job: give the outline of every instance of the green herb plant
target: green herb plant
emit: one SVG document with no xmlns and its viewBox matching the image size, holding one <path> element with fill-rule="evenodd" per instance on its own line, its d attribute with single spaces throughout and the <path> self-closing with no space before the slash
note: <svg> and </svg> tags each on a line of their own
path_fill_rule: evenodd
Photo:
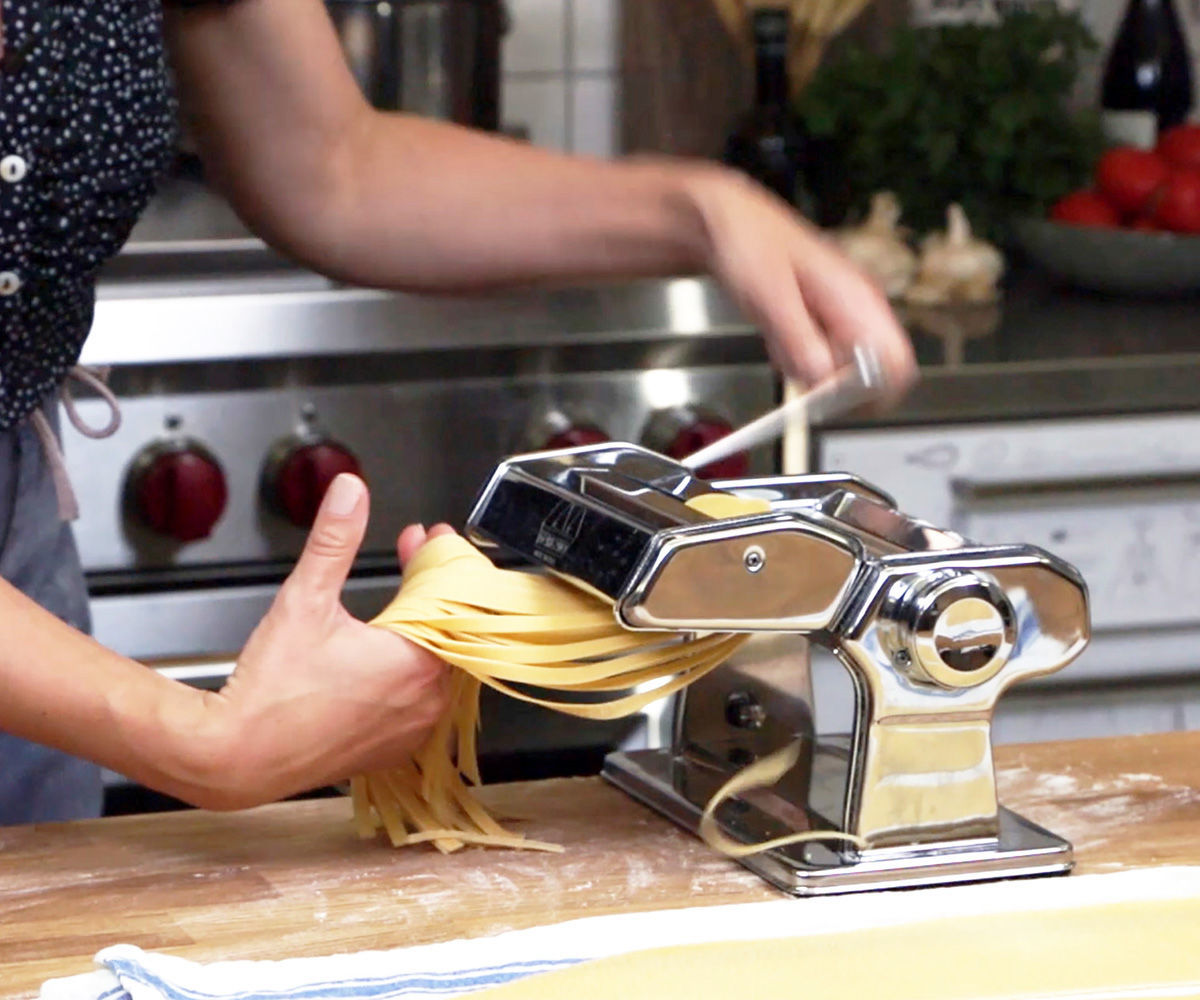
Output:
<svg viewBox="0 0 1200 1000">
<path fill-rule="evenodd" d="M 829 224 L 864 212 L 871 192 L 888 189 L 900 197 L 906 225 L 919 231 L 943 227 L 946 205 L 960 202 L 978 233 L 1007 243 L 1007 221 L 1017 214 L 1041 213 L 1060 196 L 1084 184 L 1103 145 L 1095 113 L 1071 111 L 1067 105 L 1083 55 L 1097 45 L 1078 15 L 1049 4 L 1008 10 L 997 24 L 898 29 L 885 53 L 849 45 L 822 67 L 798 103 L 797 111 L 813 143 L 809 186 L 821 207 L 820 221 Z"/>
</svg>

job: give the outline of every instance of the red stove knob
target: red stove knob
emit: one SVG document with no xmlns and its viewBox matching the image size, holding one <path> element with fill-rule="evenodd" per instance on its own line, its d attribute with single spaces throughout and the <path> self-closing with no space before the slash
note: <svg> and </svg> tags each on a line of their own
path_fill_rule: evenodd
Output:
<svg viewBox="0 0 1200 1000">
<path fill-rule="evenodd" d="M 565 428 L 551 434 L 537 450 L 553 450 L 605 443 L 610 440 L 609 435 L 599 428 L 591 424 L 577 424 Z"/>
<path fill-rule="evenodd" d="M 269 499 L 277 510 L 293 524 L 302 528 L 311 527 L 326 491 L 334 479 L 343 472 L 361 475 L 360 463 L 354 454 L 346 447 L 332 440 L 319 440 L 308 442 L 293 441 L 280 447 L 278 456 L 269 463 L 265 479 Z"/>
<path fill-rule="evenodd" d="M 139 519 L 153 531 L 181 543 L 194 542 L 208 537 L 224 512 L 228 495 L 224 472 L 214 457 L 199 442 L 184 441 L 151 446 L 136 459 L 130 478 L 133 499 Z"/>
<path fill-rule="evenodd" d="M 538 416 L 524 431 L 520 447 L 532 451 L 556 450 L 607 443 L 611 440 L 610 435 L 586 415 L 570 409 L 566 410 L 555 408 Z"/>
<path fill-rule="evenodd" d="M 646 446 L 674 459 L 683 459 L 731 433 L 734 428 L 730 422 L 716 414 L 687 406 L 657 412 L 652 417 L 643 436 Z M 746 452 L 740 452 L 696 470 L 698 477 L 706 479 L 740 478 L 748 474 L 749 460 Z"/>
</svg>

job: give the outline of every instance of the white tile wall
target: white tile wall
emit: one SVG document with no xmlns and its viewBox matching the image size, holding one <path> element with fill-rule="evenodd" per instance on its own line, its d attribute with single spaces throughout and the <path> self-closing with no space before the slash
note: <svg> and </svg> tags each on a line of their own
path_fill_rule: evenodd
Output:
<svg viewBox="0 0 1200 1000">
<path fill-rule="evenodd" d="M 537 145 L 558 149 L 569 149 L 568 110 L 564 100 L 561 74 L 540 76 L 524 75 L 506 76 L 503 87 L 502 104 L 505 128 L 518 132 Z"/>
<path fill-rule="evenodd" d="M 573 152 L 590 156 L 611 157 L 616 151 L 617 83 L 611 76 L 576 76 L 572 83 L 571 108 L 571 148 Z"/>
<path fill-rule="evenodd" d="M 526 133 L 534 143 L 586 155 L 611 156 L 617 152 L 618 76 L 618 19 L 621 0 L 508 0 L 512 24 L 503 53 L 503 124 L 507 130 Z"/>
<path fill-rule="evenodd" d="M 567 65 L 567 0 L 506 0 L 512 27 L 505 40 L 502 65 L 507 72 L 524 76 L 533 73 L 563 73 Z"/>
<path fill-rule="evenodd" d="M 617 59 L 619 0 L 572 0 L 573 27 L 574 68 L 579 71 L 601 72 L 610 73 L 616 68 Z"/>
</svg>

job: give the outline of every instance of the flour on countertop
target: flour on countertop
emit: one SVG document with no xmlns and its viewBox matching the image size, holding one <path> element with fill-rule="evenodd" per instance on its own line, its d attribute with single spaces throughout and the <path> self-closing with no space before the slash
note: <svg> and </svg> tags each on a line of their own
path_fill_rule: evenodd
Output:
<svg viewBox="0 0 1200 1000">
<path fill-rule="evenodd" d="M 997 769 L 997 778 L 1002 783 L 1019 781 L 1029 794 L 1022 799 L 1032 804 L 1047 800 L 1061 800 L 1062 807 L 1054 821 L 1054 832 L 1071 840 L 1077 848 L 1108 840 L 1117 830 L 1145 822 L 1149 818 L 1189 804 L 1200 804 L 1200 790 L 1190 786 L 1169 784 L 1159 775 L 1142 772 L 1130 772 L 1099 778 L 1089 775 L 1075 775 L 1069 770 L 1055 773 L 1035 772 L 1024 765 Z"/>
</svg>

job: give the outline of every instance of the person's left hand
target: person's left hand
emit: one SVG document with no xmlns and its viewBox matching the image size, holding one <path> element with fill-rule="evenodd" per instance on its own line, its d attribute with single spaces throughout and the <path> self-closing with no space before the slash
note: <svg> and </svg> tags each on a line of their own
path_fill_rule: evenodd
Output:
<svg viewBox="0 0 1200 1000">
<path fill-rule="evenodd" d="M 238 658 L 236 669 L 223 690 L 209 694 L 206 709 L 211 721 L 213 790 L 201 803 L 210 808 L 241 808 L 343 780 L 359 773 L 400 765 L 421 745 L 447 706 L 446 667 L 436 657 L 393 633 L 355 619 L 341 603 L 341 592 L 365 531 L 368 514 L 367 490 L 359 478 L 342 474 L 329 488 L 300 559 Z M 407 562 L 427 537 L 423 528 L 408 528 L 397 543 L 402 562 Z M 429 534 L 451 530 L 441 526 Z"/>
</svg>

